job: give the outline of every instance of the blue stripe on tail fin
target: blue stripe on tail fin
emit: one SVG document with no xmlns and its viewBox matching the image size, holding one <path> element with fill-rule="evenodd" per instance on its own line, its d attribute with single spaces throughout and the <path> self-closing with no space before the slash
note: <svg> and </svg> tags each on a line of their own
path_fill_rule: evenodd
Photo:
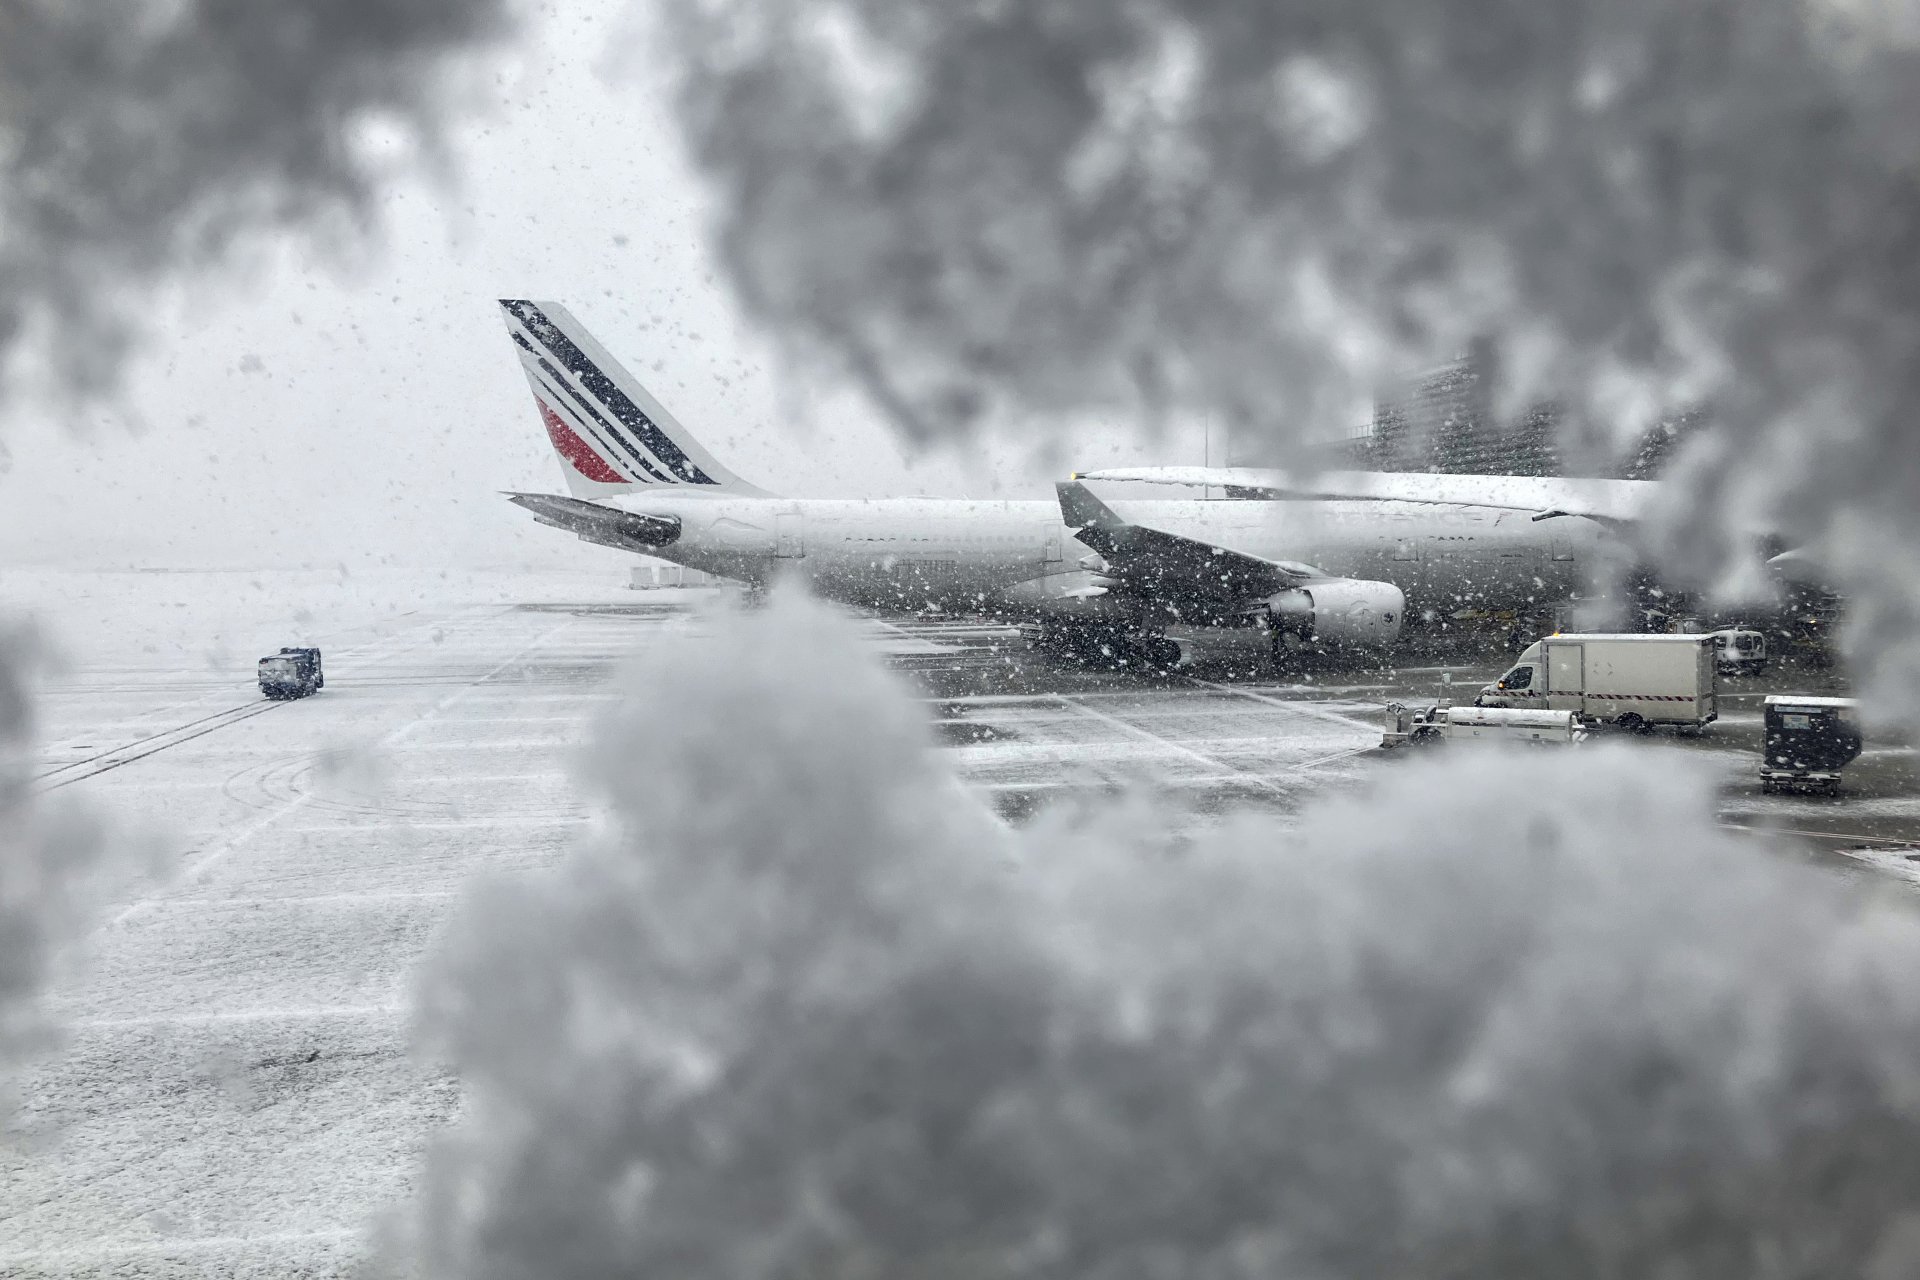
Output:
<svg viewBox="0 0 1920 1280">
<path fill-rule="evenodd" d="M 563 305 L 505 298 L 500 303 L 523 366 L 543 404 L 552 397 L 563 402 L 549 407 L 577 426 L 605 457 L 601 459 L 629 480 L 625 487 L 666 488 L 745 495 L 765 494 L 717 462 L 628 371 L 609 355 Z"/>
</svg>

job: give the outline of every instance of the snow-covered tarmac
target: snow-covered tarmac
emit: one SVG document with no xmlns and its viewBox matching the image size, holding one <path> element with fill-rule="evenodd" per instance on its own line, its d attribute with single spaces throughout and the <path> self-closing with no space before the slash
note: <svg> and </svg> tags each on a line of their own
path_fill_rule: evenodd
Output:
<svg viewBox="0 0 1920 1280">
<path fill-rule="evenodd" d="M 122 833 L 160 833 L 165 876 L 125 883 L 58 1006 L 71 1042 L 25 1080 L 0 1160 L 0 1275 L 320 1275 L 349 1270 L 378 1214 L 405 1199 L 423 1144 L 458 1108 L 456 1083 L 407 1053 L 409 972 L 470 878 L 551 864 L 591 816 L 574 793 L 569 769 L 622 657 L 676 628 L 699 627 L 708 592 L 630 592 L 602 580 L 502 579 L 368 584 L 312 577 L 290 587 L 241 576 L 189 581 L 131 575 L 81 586 L 49 579 L 43 599 L 73 661 L 42 699 L 42 786 L 103 811 Z M 1146 782 L 1207 813 L 1239 802 L 1290 809 L 1308 792 L 1373 769 L 1380 702 L 1427 677 L 1304 688 L 1199 677 L 1156 682 L 1047 669 L 1002 629 L 948 622 L 869 624 L 874 648 L 915 681 L 964 778 L 1014 822 L 1054 797 Z M 265 704 L 251 684 L 251 659 L 280 643 L 324 644 L 329 685 L 318 698 Z"/>
<path fill-rule="evenodd" d="M 328 644 L 328 689 L 301 703 L 265 704 L 248 680 L 249 660 L 220 671 L 183 664 L 163 634 L 150 654 L 136 624 L 116 650 L 81 660 L 42 699 L 43 784 L 104 812 L 122 834 L 160 833 L 169 871 L 159 883 L 129 883 L 57 1006 L 72 1036 L 67 1050 L 25 1081 L 0 1173 L 0 1274 L 323 1274 L 348 1265 L 373 1214 L 403 1194 L 424 1139 L 457 1105 L 452 1080 L 408 1058 L 403 1027 L 408 971 L 468 877 L 552 861 L 583 816 L 567 785 L 566 752 L 580 738 L 608 669 L 632 643 L 637 619 L 495 602 L 386 611 Z M 646 621 L 674 616 L 664 602 Z"/>
</svg>

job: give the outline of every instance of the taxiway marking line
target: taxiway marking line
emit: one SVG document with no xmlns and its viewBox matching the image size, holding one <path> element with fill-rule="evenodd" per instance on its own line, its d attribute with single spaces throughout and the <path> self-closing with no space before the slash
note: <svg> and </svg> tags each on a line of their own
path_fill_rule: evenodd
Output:
<svg viewBox="0 0 1920 1280">
<path fill-rule="evenodd" d="M 94 676 L 104 673 L 114 677 L 132 680 L 129 685 L 104 687 L 75 684 L 48 691 L 48 697 L 55 698 L 72 693 L 118 696 L 129 690 L 151 689 L 153 684 L 142 678 L 151 674 L 153 669 L 138 667 L 122 668 L 94 668 L 87 675 Z M 404 627 L 390 635 L 377 637 L 352 648 L 339 651 L 339 659 L 358 658 L 437 623 L 450 623 L 478 611 L 496 606 L 475 605 L 459 609 L 456 613 Z M 234 682 L 223 679 L 210 680 L 206 692 L 179 702 L 167 704 L 130 718 L 134 721 L 159 717 L 201 703 L 220 694 L 232 695 L 235 691 Z M 322 641 L 330 641 L 332 637 L 380 625 L 380 620 L 316 638 Z M 396 617 L 411 616 L 419 611 L 409 610 Z"/>
<path fill-rule="evenodd" d="M 1125 788 L 1125 782 L 1112 779 L 1077 781 L 1068 778 L 1027 782 L 964 782 L 964 787 L 970 791 L 984 793 L 1011 793 L 1053 791 L 1105 792 Z M 1187 777 L 1163 781 L 1157 784 L 1163 791 L 1219 786 L 1256 780 L 1253 775 L 1234 774 Z M 1309 761 L 1305 767 L 1325 761 Z"/>
<path fill-rule="evenodd" d="M 288 1021 L 340 1018 L 398 1017 L 407 1013 L 407 1005 L 396 1004 L 317 1006 L 294 1009 L 255 1009 L 208 1013 L 156 1014 L 122 1018 L 79 1019 L 66 1022 L 65 1027 L 76 1031 L 132 1029 L 153 1026 L 189 1026 L 235 1024 L 282 1020 Z"/>
<path fill-rule="evenodd" d="M 942 751 L 958 759 L 963 770 L 975 771 L 995 767 L 1069 766 L 1079 762 L 1121 764 L 1140 759 L 1146 754 L 1147 743 L 1134 741 L 1090 743 L 1083 742 L 1037 741 L 1025 737 L 1016 740 L 979 742 L 944 746 Z M 1224 768 L 1238 768 L 1265 773 L 1296 767 L 1291 753 L 1279 754 L 1274 749 L 1291 745 L 1285 736 L 1265 734 L 1254 736 L 1207 736 L 1191 740 L 1204 744 Z M 1337 755 L 1377 749 L 1378 743 L 1369 742 L 1362 746 L 1337 749 Z M 1255 753 L 1255 761 L 1244 767 L 1224 757 Z M 1330 744 L 1320 742 L 1318 747 L 1324 751 Z M 1058 727 L 1061 722 L 1056 719 L 1048 727 Z"/>
<path fill-rule="evenodd" d="M 1824 832 L 1721 820 L 1716 824 L 1720 828 L 1758 836 L 1775 835 L 1851 843 L 1866 847 L 1876 847 L 1888 850 L 1903 849 L 1920 849 L 1920 844 L 1913 840 L 1843 832 Z"/>
<path fill-rule="evenodd" d="M 575 748 L 585 744 L 584 734 L 530 738 L 496 739 L 473 741 L 441 740 L 420 740 L 393 747 L 395 753 L 416 753 L 420 754 L 474 752 L 504 750 L 522 751 L 531 748 Z"/>
<path fill-rule="evenodd" d="M 1352 748 L 1297 763 L 1288 767 L 1290 772 L 1296 772 L 1341 760 L 1363 755 L 1380 749 L 1378 743 L 1370 743 L 1364 746 Z"/>
<path fill-rule="evenodd" d="M 324 825 L 287 827 L 282 829 L 283 834 L 314 835 L 357 835 L 364 832 L 396 829 L 422 831 L 490 830 L 495 829 L 536 830 L 586 825 L 593 821 L 592 816 L 582 814 L 553 816 L 506 816 L 491 819 L 414 821 L 397 818 L 374 821 L 345 821 Z"/>
<path fill-rule="evenodd" d="M 182 869 L 178 883 L 193 883 L 210 868 L 256 835 L 306 807 L 317 798 L 318 792 L 308 791 L 290 798 L 231 837 L 216 844 Z M 568 628 L 575 621 L 570 618 L 535 637 L 506 659 L 459 691 L 444 698 L 412 720 L 388 733 L 377 742 L 376 750 L 391 747 L 415 728 L 517 663 L 551 636 Z M 165 891 L 137 900 L 112 918 L 110 925 L 119 926 L 163 897 Z"/>
<path fill-rule="evenodd" d="M 231 706 L 74 761 L 48 769 L 35 777 L 41 791 L 49 791 L 84 781 L 285 705 L 278 702 L 254 700 Z M 370 657 L 384 662 L 426 642 L 422 640 L 388 653 L 376 652 L 435 624 L 430 620 L 339 653 L 350 666 Z M 199 697 L 150 712 L 149 718 L 201 703 L 221 693 L 231 693 L 230 686 L 223 685 Z M 54 776 L 101 762 L 96 768 L 55 780 Z M 462 610 L 453 617 L 463 617 L 487 606 L 477 606 Z M 158 743 L 148 750 L 125 754 L 149 743 Z M 197 733 L 186 731 L 204 725 Z M 451 623 L 452 618 L 436 620 Z"/>
<path fill-rule="evenodd" d="M 1380 726 L 1366 723 L 1354 717 L 1320 708 L 1308 700 L 1292 701 L 1192 677 L 1184 677 L 1188 682 L 1203 688 L 1300 713 L 1332 722 L 1355 726 L 1376 734 Z"/>
<path fill-rule="evenodd" d="M 930 704 L 952 704 L 958 706 L 1013 706 L 1043 702 L 1052 695 L 1041 693 L 1026 694 L 992 694 L 916 695 L 914 701 Z M 1265 686 L 1244 690 L 1231 685 L 1222 685 L 1223 690 L 1257 697 L 1256 689 L 1297 689 L 1301 691 L 1326 694 L 1390 689 L 1389 685 Z M 1109 689 L 1087 689 L 1074 692 L 1072 696 L 1082 699 L 1134 699 L 1159 690 L 1157 686 L 1142 684 L 1131 688 Z M 1375 725 L 1366 725 L 1370 729 L 1377 729 Z M 1190 680 L 1194 677 L 1181 677 Z"/>
<path fill-rule="evenodd" d="M 515 725 L 538 724 L 557 724 L 584 725 L 590 717 L 583 715 L 553 715 L 549 716 L 499 716 L 465 717 L 441 720 L 441 724 L 451 726 L 506 724 Z"/>
<path fill-rule="evenodd" d="M 460 897 L 460 891 L 452 889 L 422 889 L 418 890 L 371 890 L 360 892 L 339 892 L 310 895 L 261 896 L 257 894 L 227 898 L 207 897 L 170 897 L 157 900 L 150 909 L 170 911 L 176 908 L 208 909 L 229 907 L 255 909 L 269 907 L 305 907 L 347 904 L 423 901 L 442 901 Z"/>
<path fill-rule="evenodd" d="M 527 694 L 512 700 L 518 703 L 547 702 L 588 702 L 593 703 L 619 701 L 625 696 L 618 692 L 574 692 L 568 693 Z M 484 704 L 494 698 L 508 698 L 507 694 L 480 694 L 473 700 L 477 704 Z"/>
<path fill-rule="evenodd" d="M 174 1253 L 198 1253 L 263 1246 L 338 1243 L 366 1238 L 366 1226 L 342 1226 L 319 1230 L 238 1236 L 186 1237 L 161 1237 L 145 1240 L 106 1241 L 85 1245 L 0 1253 L 0 1272 L 15 1266 L 52 1262 L 56 1263 L 139 1258 Z"/>
<path fill-rule="evenodd" d="M 1139 727 L 1119 718 L 1076 702 L 1068 695 L 1048 695 L 1051 701 L 1085 716 L 1106 724 L 1140 740 L 1151 742 L 1173 750 L 1216 771 L 1270 791 L 1275 794 L 1285 796 L 1288 792 L 1271 780 L 1245 772 L 1183 744 Z"/>
<path fill-rule="evenodd" d="M 563 768 L 521 770 L 511 773 L 491 774 L 442 773 L 438 774 L 408 774 L 404 780 L 409 785 L 468 782 L 489 784 L 519 781 L 537 781 L 541 782 L 570 781 L 574 776 L 571 770 Z M 549 745 L 570 745 L 562 743 Z"/>
</svg>

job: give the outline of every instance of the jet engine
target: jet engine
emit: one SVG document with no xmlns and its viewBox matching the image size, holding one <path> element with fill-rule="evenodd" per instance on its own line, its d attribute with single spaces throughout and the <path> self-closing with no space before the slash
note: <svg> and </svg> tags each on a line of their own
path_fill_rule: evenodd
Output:
<svg viewBox="0 0 1920 1280">
<path fill-rule="evenodd" d="M 1269 624 L 1277 634 L 1293 636 L 1301 641 L 1329 647 L 1365 646 L 1378 647 L 1393 644 L 1402 630 L 1406 601 L 1401 589 L 1388 582 L 1342 578 L 1313 581 L 1275 595 L 1265 601 Z"/>
</svg>

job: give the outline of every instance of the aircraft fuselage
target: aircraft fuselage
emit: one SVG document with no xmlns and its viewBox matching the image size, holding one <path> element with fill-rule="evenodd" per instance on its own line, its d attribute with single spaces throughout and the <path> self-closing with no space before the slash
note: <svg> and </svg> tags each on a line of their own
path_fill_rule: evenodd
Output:
<svg viewBox="0 0 1920 1280">
<path fill-rule="evenodd" d="M 788 573 L 804 578 L 819 595 L 846 603 L 905 613 L 928 609 L 1019 617 L 1110 617 L 1116 602 L 1085 590 L 1096 577 L 1080 562 L 1091 554 L 1062 522 L 1058 502 L 1047 500 L 874 499 L 789 499 L 665 495 L 623 496 L 608 502 L 627 511 L 678 518 L 681 536 L 652 554 L 704 571 L 759 584 Z M 1410 621 L 1452 616 L 1462 610 L 1532 611 L 1569 599 L 1586 587 L 1606 536 L 1593 522 L 1572 518 L 1534 521 L 1520 511 L 1399 502 L 1138 500 L 1114 502 L 1114 509 L 1139 524 L 1263 558 L 1305 561 L 1333 575 L 1389 581 L 1405 592 Z"/>
</svg>

